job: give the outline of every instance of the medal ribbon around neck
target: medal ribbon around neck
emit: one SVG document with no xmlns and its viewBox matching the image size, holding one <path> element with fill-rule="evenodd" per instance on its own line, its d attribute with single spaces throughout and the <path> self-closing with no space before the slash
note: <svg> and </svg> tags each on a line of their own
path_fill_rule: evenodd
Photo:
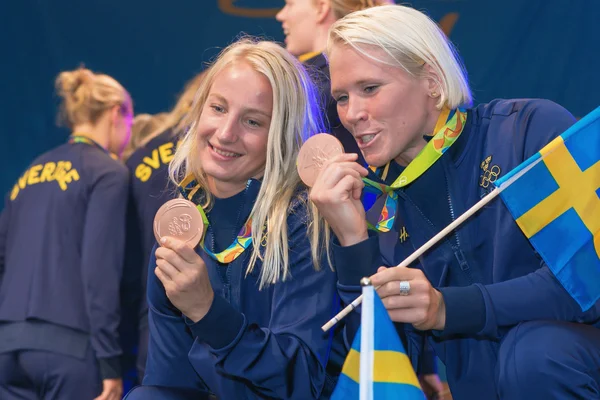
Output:
<svg viewBox="0 0 600 400">
<path fill-rule="evenodd" d="M 415 158 L 409 164 L 395 181 L 390 186 L 363 177 L 366 192 L 378 196 L 383 194 L 387 196 L 376 226 L 369 223 L 369 228 L 382 232 L 387 232 L 392 229 L 397 211 L 398 195 L 395 190 L 406 186 L 414 181 L 432 166 L 447 150 L 457 139 L 463 131 L 467 117 L 466 109 L 459 108 L 454 110 L 444 107 L 437 121 L 433 136 Z M 389 166 L 389 162 L 383 169 L 381 179 L 385 180 Z M 378 177 L 382 173 L 381 169 L 369 167 Z"/>
<path fill-rule="evenodd" d="M 214 253 L 208 249 L 205 243 L 205 235 L 209 225 L 208 219 L 202 206 L 198 204 L 197 207 L 202 217 L 204 224 L 204 230 L 200 244 L 205 252 L 212 258 L 217 261 L 224 264 L 228 264 L 232 262 L 244 252 L 252 244 L 252 217 L 250 216 L 241 229 L 232 244 L 222 251 L 218 253 Z M 184 197 L 193 202 L 193 198 L 200 188 L 200 186 L 195 180 L 192 175 L 188 175 L 182 182 L 179 187 L 179 191 Z"/>
<path fill-rule="evenodd" d="M 97 147 L 98 148 L 107 153 L 108 153 L 108 151 L 98 143 L 92 139 L 80 133 L 74 132 L 69 138 L 68 143 L 72 144 L 77 143 L 82 143 Z"/>
</svg>

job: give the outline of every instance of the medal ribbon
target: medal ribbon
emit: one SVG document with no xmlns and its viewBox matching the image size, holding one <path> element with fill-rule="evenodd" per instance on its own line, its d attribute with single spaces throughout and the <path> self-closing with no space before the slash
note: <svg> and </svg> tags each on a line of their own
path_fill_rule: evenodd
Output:
<svg viewBox="0 0 600 400">
<path fill-rule="evenodd" d="M 208 249 L 205 243 L 205 235 L 209 225 L 208 219 L 202 206 L 198 204 L 197 207 L 202 217 L 204 224 L 204 230 L 200 244 L 205 252 L 212 258 L 220 263 L 227 264 L 232 262 L 248 248 L 252 242 L 252 217 L 250 216 L 242 227 L 231 245 L 224 250 L 218 253 L 214 253 Z M 184 197 L 193 202 L 194 195 L 199 191 L 200 185 L 194 180 L 193 175 L 188 175 L 182 182 L 179 188 L 180 192 Z"/>
<path fill-rule="evenodd" d="M 112 158 L 115 160 L 119 160 L 118 156 L 110 152 L 95 141 L 87 137 L 77 133 L 73 133 L 69 138 L 68 143 L 72 144 L 75 143 L 82 143 L 86 144 L 91 145 L 100 149 L 110 156 Z"/>
<path fill-rule="evenodd" d="M 83 135 L 76 132 L 69 137 L 68 143 L 72 144 L 77 143 L 82 143 L 97 147 L 98 148 L 107 153 L 109 152 L 103 147 L 95 141 L 88 137 Z"/>
<path fill-rule="evenodd" d="M 467 117 L 467 110 L 459 108 L 452 111 L 445 107 L 439 117 L 431 139 L 390 186 L 367 178 L 363 178 L 365 185 L 365 192 L 378 196 L 383 194 L 387 196 L 376 226 L 369 223 L 370 228 L 382 232 L 388 232 L 393 226 L 397 210 L 398 196 L 395 190 L 408 185 L 414 181 L 435 163 L 457 139 L 463 131 Z M 372 167 L 368 167 L 379 177 L 381 170 Z M 386 176 L 389 168 L 389 163 L 384 167 Z"/>
</svg>

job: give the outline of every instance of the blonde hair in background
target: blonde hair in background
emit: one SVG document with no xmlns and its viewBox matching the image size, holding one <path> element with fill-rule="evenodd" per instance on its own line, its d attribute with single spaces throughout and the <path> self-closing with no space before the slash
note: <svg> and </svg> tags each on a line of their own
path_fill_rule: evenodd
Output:
<svg viewBox="0 0 600 400">
<path fill-rule="evenodd" d="M 123 160 L 127 160 L 132 153 L 148 141 L 149 141 L 148 137 L 154 132 L 156 132 L 164 123 L 169 114 L 167 113 L 160 113 L 158 114 L 139 114 L 135 116 L 131 129 L 131 138 L 121 156 Z"/>
<path fill-rule="evenodd" d="M 440 96 L 437 105 L 439 110 L 445 105 L 452 109 L 461 106 L 470 106 L 472 102 L 472 95 L 468 84 L 466 71 L 454 47 L 434 21 L 421 12 L 409 7 L 397 5 L 388 5 L 355 12 L 335 22 L 330 29 L 326 53 L 330 55 L 333 47 L 340 44 L 347 44 L 363 55 L 381 63 L 401 68 L 413 77 L 434 79 L 438 85 Z M 390 58 L 376 58 L 369 50 L 369 46 L 383 50 Z M 432 74 L 428 71 L 425 64 L 431 68 Z"/>
<path fill-rule="evenodd" d="M 131 97 L 121 84 L 111 77 L 104 74 L 96 74 L 88 69 L 82 67 L 75 70 L 62 72 L 58 75 L 55 84 L 58 95 L 63 99 L 59 115 L 59 121 L 71 128 L 77 125 L 87 123 L 95 124 L 103 113 L 114 106 L 121 106 L 121 111 L 125 113 L 131 104 Z"/>
<path fill-rule="evenodd" d="M 177 186 L 184 177 L 191 173 L 203 189 L 207 187 L 207 177 L 203 171 L 198 153 L 197 137 L 198 123 L 215 77 L 227 67 L 236 63 L 246 63 L 269 80 L 273 91 L 273 107 L 267 142 L 265 170 L 260 190 L 251 213 L 253 250 L 246 273 L 253 271 L 258 258 L 264 263 L 260 272 L 260 288 L 288 278 L 290 274 L 287 223 L 291 200 L 301 183 L 296 167 L 296 161 L 302 143 L 311 135 L 323 131 L 323 123 L 317 100 L 317 91 L 310 78 L 297 59 L 276 43 L 249 38 L 243 38 L 224 49 L 209 69 L 195 97 L 191 110 L 184 119 L 184 124 L 188 127 L 169 168 L 170 177 Z M 321 250 L 329 247 L 329 229 L 312 204 L 310 204 L 309 229 L 313 262 L 316 270 L 320 268 L 319 262 Z M 260 244 L 265 227 L 268 234 L 263 254 Z M 207 190 L 207 201 L 204 207 L 209 207 L 213 200 Z"/>
<path fill-rule="evenodd" d="M 145 145 L 155 137 L 169 129 L 172 129 L 172 135 L 176 136 L 180 135 L 185 127 L 183 122 L 183 118 L 190 110 L 193 102 L 194 96 L 198 89 L 205 75 L 205 71 L 203 71 L 187 82 L 173 109 L 167 113 L 161 113 L 163 115 L 155 126 L 153 130 L 148 133 L 143 140 L 141 140 L 136 148 Z"/>
<path fill-rule="evenodd" d="M 352 12 L 358 11 L 372 7 L 384 5 L 394 4 L 394 0 L 330 0 L 330 5 L 336 19 L 342 18 Z"/>
</svg>

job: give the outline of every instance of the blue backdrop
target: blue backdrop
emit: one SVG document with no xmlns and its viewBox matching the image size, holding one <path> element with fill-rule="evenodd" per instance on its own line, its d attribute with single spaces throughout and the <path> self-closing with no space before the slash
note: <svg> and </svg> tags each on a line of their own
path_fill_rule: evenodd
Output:
<svg viewBox="0 0 600 400">
<path fill-rule="evenodd" d="M 5 193 L 36 155 L 64 141 L 69 132 L 55 126 L 56 100 L 52 81 L 61 70 L 72 69 L 83 63 L 88 67 L 114 76 L 132 93 L 136 112 L 154 113 L 168 109 L 185 82 L 203 67 L 219 49 L 232 41 L 241 31 L 278 40 L 283 40 L 281 28 L 273 16 L 284 0 L 181 0 L 172 2 L 153 0 L 2 0 L 0 4 L 0 91 L 1 95 L 0 120 L 0 189 Z M 579 118 L 600 104 L 600 31 L 597 26 L 600 15 L 600 0 L 414 0 L 411 5 L 429 13 L 443 28 L 457 45 L 469 72 L 476 102 L 484 102 L 497 97 L 539 97 L 551 99 L 565 106 Z"/>
</svg>

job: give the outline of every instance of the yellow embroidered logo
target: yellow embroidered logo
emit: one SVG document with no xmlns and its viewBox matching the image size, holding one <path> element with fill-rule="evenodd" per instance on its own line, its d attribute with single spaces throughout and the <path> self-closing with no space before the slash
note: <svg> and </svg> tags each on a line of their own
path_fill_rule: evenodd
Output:
<svg viewBox="0 0 600 400">
<path fill-rule="evenodd" d="M 142 163 L 135 168 L 135 175 L 140 181 L 145 182 L 149 180 L 152 175 L 153 171 L 158 169 L 162 165 L 170 163 L 174 156 L 173 151 L 174 143 L 170 142 L 162 145 L 152 151 L 150 157 L 147 156 L 143 158 Z"/>
<path fill-rule="evenodd" d="M 15 200 L 21 190 L 25 189 L 25 187 L 45 182 L 56 181 L 62 191 L 66 191 L 70 182 L 80 180 L 79 172 L 72 167 L 71 161 L 59 161 L 57 162 L 48 162 L 44 164 L 40 164 L 30 167 L 18 180 L 11 192 L 10 199 Z"/>
<path fill-rule="evenodd" d="M 403 243 L 410 237 L 409 234 L 408 234 L 405 226 L 404 226 L 400 229 L 399 238 L 400 242 Z"/>
<path fill-rule="evenodd" d="M 480 186 L 486 190 L 490 185 L 496 181 L 501 173 L 501 168 L 497 165 L 492 165 L 492 156 L 489 156 L 480 163 L 480 168 L 483 172 L 480 176 L 479 186 Z"/>
</svg>

